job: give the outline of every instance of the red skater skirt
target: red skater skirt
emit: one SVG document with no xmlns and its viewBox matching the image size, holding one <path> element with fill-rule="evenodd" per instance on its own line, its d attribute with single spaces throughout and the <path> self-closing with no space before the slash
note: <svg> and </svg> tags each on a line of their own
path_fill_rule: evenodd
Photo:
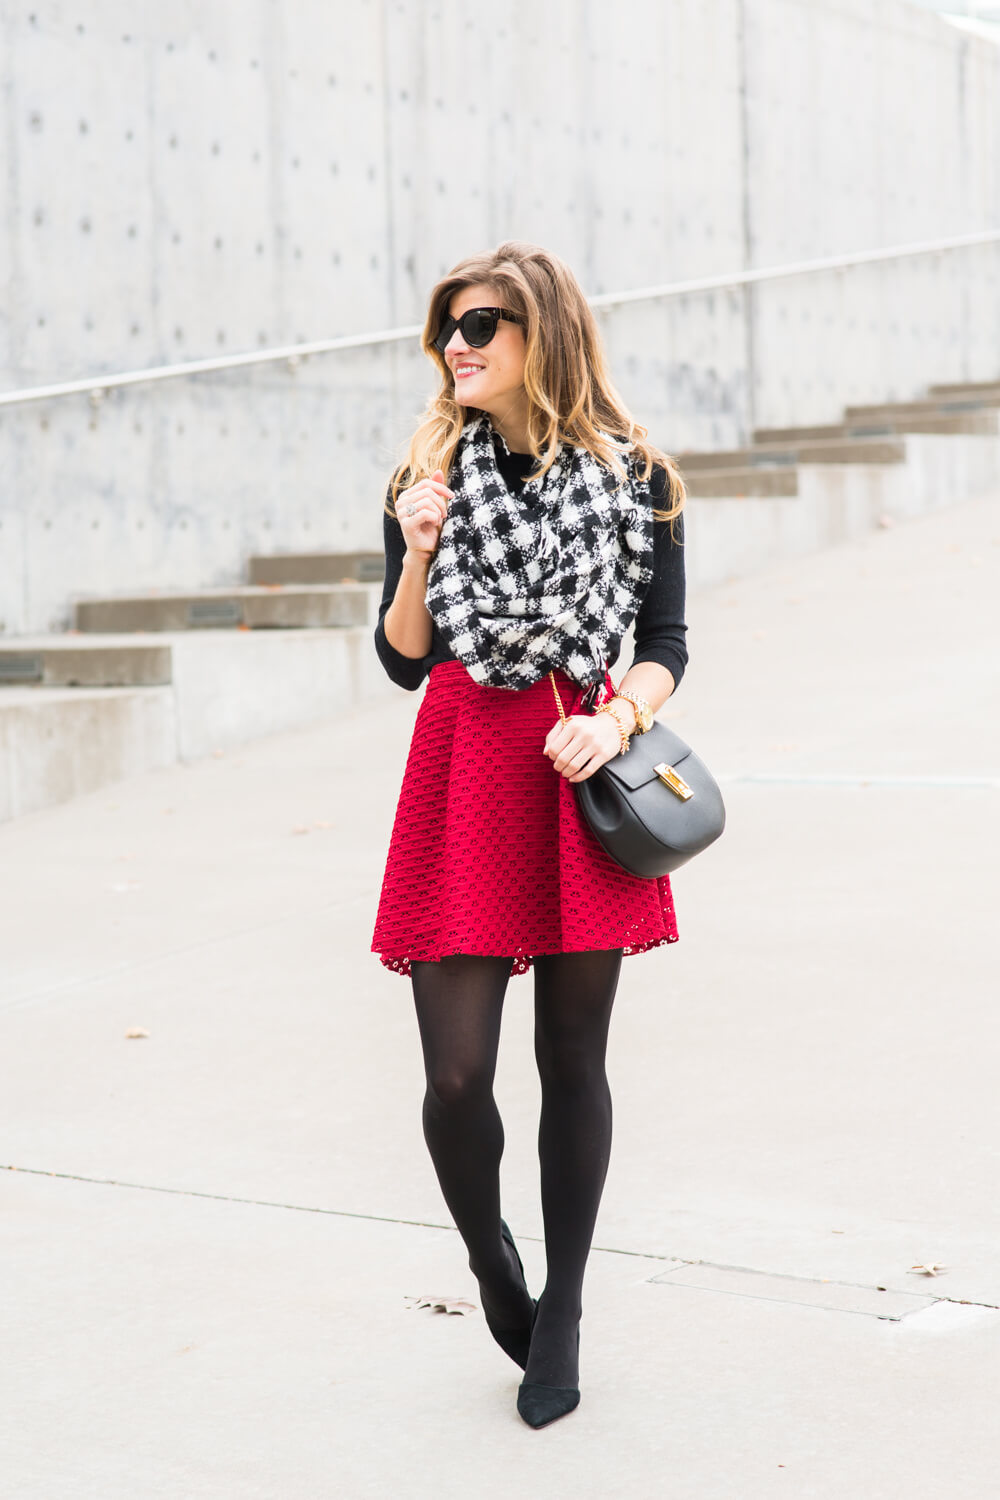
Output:
<svg viewBox="0 0 1000 1500">
<path fill-rule="evenodd" d="M 549 677 L 522 691 L 479 686 L 458 660 L 433 666 L 415 724 L 390 843 L 372 947 L 386 967 L 407 976 L 411 961 L 435 961 L 452 954 L 512 956 L 512 973 L 526 973 L 534 955 L 620 948 L 631 955 L 678 940 L 669 879 L 646 879 L 627 874 L 605 854 L 581 818 L 573 788 L 543 752 L 545 739 L 558 717 Z M 555 673 L 565 713 L 580 712 L 580 690 L 567 675 Z"/>
</svg>

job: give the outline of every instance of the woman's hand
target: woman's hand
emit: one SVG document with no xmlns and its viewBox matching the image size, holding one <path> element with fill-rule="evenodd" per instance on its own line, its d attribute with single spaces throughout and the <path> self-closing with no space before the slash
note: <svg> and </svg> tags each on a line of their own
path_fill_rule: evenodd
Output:
<svg viewBox="0 0 1000 1500">
<path fill-rule="evenodd" d="M 446 486 L 444 472 L 438 468 L 430 478 L 425 478 L 398 494 L 395 505 L 396 515 L 401 528 L 408 552 L 422 554 L 428 559 L 434 554 L 447 512 L 448 502 L 455 494 Z"/>
<path fill-rule="evenodd" d="M 620 753 L 621 737 L 618 724 L 610 713 L 600 713 L 592 716 L 573 715 L 564 722 L 557 722 L 550 731 L 545 741 L 544 752 L 553 761 L 554 769 L 574 784 L 588 779 L 598 769 Z"/>
</svg>

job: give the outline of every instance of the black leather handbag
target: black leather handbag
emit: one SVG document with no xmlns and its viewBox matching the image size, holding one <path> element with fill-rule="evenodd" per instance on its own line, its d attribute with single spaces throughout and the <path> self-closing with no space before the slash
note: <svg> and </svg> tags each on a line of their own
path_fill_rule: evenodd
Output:
<svg viewBox="0 0 1000 1500">
<path fill-rule="evenodd" d="M 645 734 L 633 736 L 626 754 L 616 757 L 574 788 L 583 816 L 598 842 L 616 863 L 633 875 L 650 878 L 672 873 L 720 837 L 725 827 L 725 808 L 719 786 L 705 765 L 680 736 L 667 726 L 656 721 Z M 552 682 L 561 720 L 566 720 L 553 677 Z"/>
</svg>

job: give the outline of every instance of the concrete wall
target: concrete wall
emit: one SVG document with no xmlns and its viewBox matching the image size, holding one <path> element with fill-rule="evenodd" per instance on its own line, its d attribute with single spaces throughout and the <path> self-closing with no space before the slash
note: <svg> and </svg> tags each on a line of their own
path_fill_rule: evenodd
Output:
<svg viewBox="0 0 1000 1500">
<path fill-rule="evenodd" d="M 564 0 L 472 7 L 457 0 L 177 0 L 168 7 L 128 0 L 0 0 L 3 119 L 0 389 L 418 321 L 431 283 L 460 256 L 512 236 L 541 241 L 567 257 L 591 293 L 1000 225 L 1000 51 L 899 0 Z M 378 544 L 384 478 L 428 391 L 428 368 L 413 345 L 372 350 L 116 393 L 95 410 L 84 396 L 0 411 L 0 628 L 15 632 L 64 624 L 72 598 L 101 592 L 231 582 L 251 551 Z M 756 426 L 837 419 L 843 403 L 911 395 L 929 382 L 1000 374 L 1000 251 L 975 251 L 610 311 L 601 315 L 619 387 L 668 449 L 737 444 Z"/>
<path fill-rule="evenodd" d="M 958 31 L 936 16 L 892 0 L 848 0 L 810 5 L 802 0 L 749 0 L 747 7 L 748 145 L 751 166 L 748 217 L 752 264 L 765 265 L 1000 226 L 1000 47 Z M 840 403 L 909 396 L 929 382 L 1000 377 L 1000 248 L 994 246 L 893 262 L 763 286 L 752 293 L 753 397 L 757 426 L 835 419 Z"/>
</svg>

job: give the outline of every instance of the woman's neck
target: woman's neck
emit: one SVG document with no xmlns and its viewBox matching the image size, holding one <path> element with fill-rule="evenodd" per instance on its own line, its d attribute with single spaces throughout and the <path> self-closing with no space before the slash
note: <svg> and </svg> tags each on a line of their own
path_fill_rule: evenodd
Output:
<svg viewBox="0 0 1000 1500">
<path fill-rule="evenodd" d="M 528 406 L 526 394 L 522 392 L 520 397 L 499 413 L 488 413 L 494 428 L 502 437 L 512 453 L 530 453 L 530 440 L 528 428 Z"/>
</svg>

